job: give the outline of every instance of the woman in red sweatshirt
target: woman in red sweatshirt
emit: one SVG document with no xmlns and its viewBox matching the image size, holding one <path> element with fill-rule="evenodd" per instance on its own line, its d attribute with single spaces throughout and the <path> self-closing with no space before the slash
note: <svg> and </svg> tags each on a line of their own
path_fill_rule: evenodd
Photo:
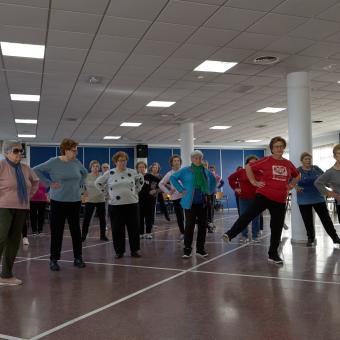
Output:
<svg viewBox="0 0 340 340">
<path fill-rule="evenodd" d="M 253 202 L 255 198 L 256 194 L 256 187 L 251 184 L 247 176 L 245 169 L 241 168 L 240 169 L 231 174 L 228 178 L 228 182 L 231 187 L 239 197 L 240 215 L 244 214 L 249 207 Z M 252 236 L 249 240 L 253 239 L 253 242 L 258 242 L 258 236 L 260 224 L 260 214 L 252 220 Z M 251 155 L 247 157 L 245 165 L 251 164 L 257 161 L 258 159 L 255 155 Z M 248 242 L 248 226 L 242 231 L 242 242 Z M 256 174 L 255 174 L 257 179 L 261 178 Z"/>
<path fill-rule="evenodd" d="M 288 160 L 282 157 L 284 150 L 286 147 L 286 142 L 283 138 L 278 136 L 271 139 L 269 146 L 271 151 L 272 155 L 263 158 L 251 164 L 246 165 L 246 173 L 251 184 L 256 187 L 256 195 L 253 204 L 239 218 L 234 224 L 230 230 L 223 234 L 224 242 L 228 242 L 236 236 L 257 216 L 266 209 L 268 209 L 271 217 L 270 222 L 271 233 L 270 246 L 268 253 L 269 257 L 268 260 L 277 264 L 283 264 L 283 261 L 278 254 L 278 248 L 280 243 L 282 230 L 285 216 L 285 205 L 289 189 L 295 188 L 300 178 L 300 174 L 293 164 Z M 261 176 L 259 181 L 254 177 L 254 172 L 260 172 Z"/>
</svg>

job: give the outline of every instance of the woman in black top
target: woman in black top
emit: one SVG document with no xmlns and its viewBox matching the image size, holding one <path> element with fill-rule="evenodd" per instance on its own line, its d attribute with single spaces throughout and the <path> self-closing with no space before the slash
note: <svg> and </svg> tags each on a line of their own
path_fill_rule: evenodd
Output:
<svg viewBox="0 0 340 340">
<path fill-rule="evenodd" d="M 138 173 L 144 175 L 144 184 L 141 191 L 139 193 L 139 202 L 140 224 L 140 238 L 151 239 L 154 237 L 151 235 L 154 218 L 155 208 L 156 204 L 157 196 L 159 192 L 158 183 L 160 182 L 160 178 L 157 177 L 150 173 L 146 173 L 147 165 L 142 160 L 136 164 L 136 169 Z M 146 234 L 145 231 L 145 226 L 146 228 Z"/>
</svg>

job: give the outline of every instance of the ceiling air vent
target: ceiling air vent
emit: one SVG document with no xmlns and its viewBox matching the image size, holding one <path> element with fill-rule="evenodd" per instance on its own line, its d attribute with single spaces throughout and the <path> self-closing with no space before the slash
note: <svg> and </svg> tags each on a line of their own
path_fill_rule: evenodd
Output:
<svg viewBox="0 0 340 340">
<path fill-rule="evenodd" d="M 262 124 L 258 124 L 260 125 L 256 125 L 255 128 L 263 128 L 267 126 L 268 125 Z"/>
<path fill-rule="evenodd" d="M 324 122 L 321 120 L 313 120 L 312 123 L 314 123 L 319 124 Z"/>
<path fill-rule="evenodd" d="M 280 59 L 278 57 L 272 56 L 261 56 L 254 59 L 254 63 L 260 65 L 271 65 L 276 63 L 279 62 Z"/>
<path fill-rule="evenodd" d="M 69 122 L 75 122 L 79 119 L 75 118 L 69 117 L 71 118 L 66 118 L 65 120 Z"/>
</svg>

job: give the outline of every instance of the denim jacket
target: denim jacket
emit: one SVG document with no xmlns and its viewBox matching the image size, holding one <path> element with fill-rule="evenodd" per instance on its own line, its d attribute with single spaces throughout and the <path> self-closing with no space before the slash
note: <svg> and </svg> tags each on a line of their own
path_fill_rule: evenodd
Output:
<svg viewBox="0 0 340 340">
<path fill-rule="evenodd" d="M 184 189 L 187 193 L 182 197 L 181 202 L 181 206 L 185 209 L 190 209 L 192 204 L 193 194 L 194 196 L 193 177 L 193 171 L 190 165 L 181 169 L 177 172 L 170 176 L 170 181 L 171 183 L 179 193 L 182 193 Z M 203 167 L 204 174 L 208 181 L 208 188 L 209 194 L 213 194 L 215 190 L 216 186 L 216 179 L 211 172 L 204 168 Z"/>
</svg>

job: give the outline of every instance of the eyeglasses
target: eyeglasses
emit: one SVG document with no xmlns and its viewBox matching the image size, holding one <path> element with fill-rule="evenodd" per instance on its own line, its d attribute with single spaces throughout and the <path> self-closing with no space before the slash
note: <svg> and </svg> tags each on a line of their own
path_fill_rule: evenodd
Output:
<svg viewBox="0 0 340 340">
<path fill-rule="evenodd" d="M 125 159 L 118 159 L 117 162 L 127 162 L 127 159 L 123 158 Z"/>
<path fill-rule="evenodd" d="M 13 150 L 12 148 L 12 153 L 16 154 L 20 154 L 18 153 L 23 154 L 24 152 L 24 150 L 23 149 L 15 148 Z"/>
</svg>

